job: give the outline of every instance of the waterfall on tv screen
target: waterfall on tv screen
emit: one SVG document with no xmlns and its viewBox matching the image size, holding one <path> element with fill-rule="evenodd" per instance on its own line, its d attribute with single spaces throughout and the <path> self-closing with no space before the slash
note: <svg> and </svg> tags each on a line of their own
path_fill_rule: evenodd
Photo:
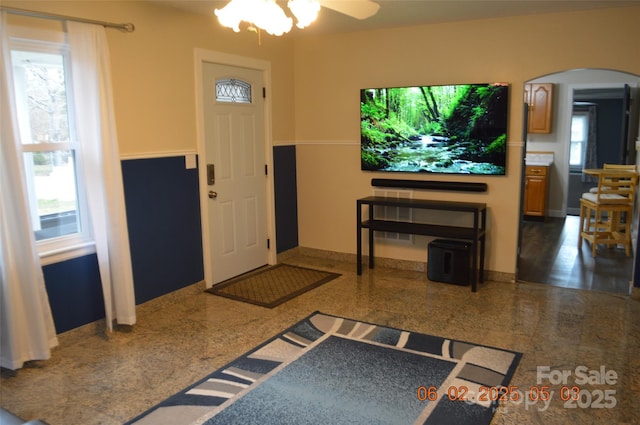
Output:
<svg viewBox="0 0 640 425">
<path fill-rule="evenodd" d="M 504 175 L 506 164 L 506 138 L 508 106 L 508 84 L 466 84 L 459 85 L 400 87 L 361 89 L 361 165 L 363 170 L 374 171 Z"/>
</svg>

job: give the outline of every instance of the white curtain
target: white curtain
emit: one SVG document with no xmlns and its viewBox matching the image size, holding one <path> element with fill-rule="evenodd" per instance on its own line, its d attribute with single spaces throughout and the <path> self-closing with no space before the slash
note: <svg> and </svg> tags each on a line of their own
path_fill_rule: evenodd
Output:
<svg viewBox="0 0 640 425">
<path fill-rule="evenodd" d="M 112 331 L 113 323 L 132 325 L 136 322 L 134 289 L 121 168 L 113 107 L 109 55 L 105 32 L 103 26 L 67 21 L 67 26 L 71 55 L 76 120 L 82 158 L 83 172 L 98 260 L 105 305 L 107 328 Z"/>
<path fill-rule="evenodd" d="M 17 121 L 11 76 L 6 20 L 6 13 L 2 12 L 0 18 L 0 53 L 2 57 L 2 66 L 0 66 L 0 123 L 0 309 L 0 366 L 14 370 L 23 366 L 24 362 L 32 360 L 42 360 L 50 358 L 50 349 L 58 343 L 36 245 L 26 196 L 24 163 L 17 149 Z"/>
</svg>

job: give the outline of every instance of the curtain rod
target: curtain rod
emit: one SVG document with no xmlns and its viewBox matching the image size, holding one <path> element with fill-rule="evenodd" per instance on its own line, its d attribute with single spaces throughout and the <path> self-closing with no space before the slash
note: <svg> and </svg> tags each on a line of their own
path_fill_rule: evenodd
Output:
<svg viewBox="0 0 640 425">
<path fill-rule="evenodd" d="M 104 27 L 119 29 L 119 30 L 127 32 L 132 32 L 136 29 L 133 23 L 127 23 L 121 24 L 102 21 L 55 14 L 48 13 L 29 10 L 9 7 L 4 6 L 0 6 L 0 10 L 6 11 L 8 13 L 25 16 L 48 19 L 59 20 L 67 20 L 100 25 Z"/>
</svg>

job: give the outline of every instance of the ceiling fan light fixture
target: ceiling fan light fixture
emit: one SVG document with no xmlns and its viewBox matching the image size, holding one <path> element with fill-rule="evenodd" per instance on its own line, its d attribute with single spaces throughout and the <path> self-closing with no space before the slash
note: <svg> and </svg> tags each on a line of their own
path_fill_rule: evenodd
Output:
<svg viewBox="0 0 640 425">
<path fill-rule="evenodd" d="M 228 28 L 231 28 L 235 33 L 240 31 L 239 25 L 243 19 L 243 9 L 246 5 L 247 1 L 239 0 L 233 0 L 226 5 L 221 9 L 215 9 L 214 13 L 217 17 L 220 24 Z"/>
<path fill-rule="evenodd" d="M 232 0 L 221 9 L 215 9 L 214 13 L 218 18 L 221 25 L 232 29 L 236 32 L 240 32 L 240 23 L 244 22 L 263 30 L 272 35 L 279 36 L 290 31 L 293 23 L 293 19 L 285 14 L 285 11 L 277 4 L 275 0 Z M 318 0 L 289 0 L 288 6 L 297 21 L 297 26 L 302 29 L 312 23 L 316 18 L 321 7 Z"/>
<path fill-rule="evenodd" d="M 292 27 L 293 22 L 292 18 L 288 17 L 280 6 L 276 4 L 275 0 L 250 0 L 253 4 L 253 10 L 249 12 L 249 16 L 251 16 L 251 22 L 271 35 L 279 36 L 290 31 Z"/>
<path fill-rule="evenodd" d="M 296 18 L 297 22 L 296 26 L 301 29 L 306 27 L 312 23 L 316 19 L 321 7 L 319 2 L 316 0 L 289 0 L 288 7 Z"/>
<path fill-rule="evenodd" d="M 232 29 L 236 32 L 240 32 L 240 23 L 244 21 L 250 26 L 254 26 L 265 31 L 270 34 L 278 36 L 290 31 L 293 22 L 292 18 L 288 17 L 280 7 L 276 4 L 275 0 L 232 0 L 221 9 L 215 9 L 214 13 L 218 18 L 221 25 Z"/>
</svg>

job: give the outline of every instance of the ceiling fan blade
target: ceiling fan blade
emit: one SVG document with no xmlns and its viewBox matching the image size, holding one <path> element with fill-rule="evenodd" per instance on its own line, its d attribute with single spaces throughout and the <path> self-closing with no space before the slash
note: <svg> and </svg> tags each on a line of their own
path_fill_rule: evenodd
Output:
<svg viewBox="0 0 640 425">
<path fill-rule="evenodd" d="M 380 8 L 379 4 L 371 0 L 320 0 L 321 6 L 325 7 L 360 20 L 366 19 L 376 14 Z"/>
</svg>

